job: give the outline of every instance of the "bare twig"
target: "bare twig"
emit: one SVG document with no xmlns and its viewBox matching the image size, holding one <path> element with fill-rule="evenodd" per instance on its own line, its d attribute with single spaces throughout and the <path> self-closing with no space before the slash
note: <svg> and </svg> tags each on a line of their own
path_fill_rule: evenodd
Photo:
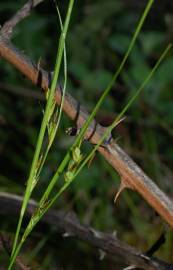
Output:
<svg viewBox="0 0 173 270">
<path fill-rule="evenodd" d="M 44 97 L 43 93 L 37 92 L 31 89 L 28 89 L 20 86 L 16 86 L 6 83 L 1 83 L 0 81 L 0 90 L 2 91 L 6 91 L 16 95 L 24 97 L 38 100 L 45 101 L 45 97 Z"/>
<path fill-rule="evenodd" d="M 6 39 L 10 39 L 12 34 L 12 32 L 14 28 L 17 24 L 31 13 L 32 9 L 33 8 L 45 0 L 28 0 L 28 2 L 13 16 L 10 20 L 5 23 L 1 29 L 1 33 Z"/>
<path fill-rule="evenodd" d="M 164 270 L 168 269 L 171 265 L 152 257 L 150 257 L 126 244 L 118 239 L 117 237 L 112 234 L 108 233 L 104 233 L 87 226 L 81 224 L 73 213 L 66 213 L 62 211 L 49 210 L 40 222 L 53 226 L 56 231 L 61 234 L 67 236 L 65 237 L 71 236 L 87 242 L 93 246 L 104 251 L 108 254 L 112 256 L 116 256 L 122 261 L 126 264 L 130 264 L 141 268 L 139 269 L 156 270 Z M 19 196 L 13 194 L 2 192 L 0 192 L 0 214 L 13 218 L 20 212 L 21 203 L 23 198 Z M 32 199 L 29 203 L 27 210 L 27 217 L 31 217 L 32 214 L 36 208 L 38 204 L 34 201 Z"/>
<path fill-rule="evenodd" d="M 125 182 L 127 187 L 132 189 L 141 194 L 144 199 L 157 211 L 167 223 L 173 227 L 173 206 L 172 202 L 143 171 L 139 168 L 125 152 L 112 140 L 110 144 L 106 148 L 100 147 L 99 151 L 104 157 L 113 167 L 120 175 L 123 182 Z M 29 58 L 17 49 L 10 43 L 6 40 L 5 40 L 1 34 L 0 39 L 0 56 L 6 60 L 19 70 L 23 74 L 36 85 L 47 91 L 50 81 L 50 74 L 41 69 L 36 66 Z M 76 122 L 77 126 L 80 127 L 82 126 L 88 117 L 87 111 L 70 95 L 66 93 L 63 109 L 67 116 Z M 86 133 L 86 137 L 91 143 L 96 144 L 100 139 L 104 133 L 106 129 L 98 124 L 94 119 Z M 58 86 L 55 97 L 57 104 L 60 104 L 61 98 L 61 92 Z"/>
</svg>

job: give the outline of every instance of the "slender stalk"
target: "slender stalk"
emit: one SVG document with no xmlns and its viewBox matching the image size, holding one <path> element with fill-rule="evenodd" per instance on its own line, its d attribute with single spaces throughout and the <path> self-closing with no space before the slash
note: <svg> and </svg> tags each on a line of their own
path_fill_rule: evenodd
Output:
<svg viewBox="0 0 173 270">
<path fill-rule="evenodd" d="M 47 146 L 46 150 L 40 164 L 37 174 L 39 176 L 41 172 L 45 162 L 48 154 L 52 145 L 53 142 L 59 126 L 62 114 L 63 104 L 64 104 L 65 96 L 67 81 L 67 64 L 66 47 L 64 42 L 64 83 L 62 91 L 62 97 L 58 114 L 58 119 L 55 127 L 53 136 L 49 142 Z M 57 5 L 56 6 L 58 15 L 60 23 L 61 31 L 63 31 L 63 26 L 61 17 L 59 9 Z M 56 5 L 56 2 L 55 3 Z"/>
<path fill-rule="evenodd" d="M 128 109 L 143 89 L 149 81 L 156 71 L 158 67 L 161 63 L 173 45 L 169 44 L 162 54 L 157 62 L 151 71 L 142 84 L 131 98 L 127 104 L 117 117 L 112 124 L 106 131 L 98 143 L 93 149 L 83 162 L 74 175 L 73 179 L 69 181 L 64 183 L 64 184 L 54 197 L 49 201 L 48 202 L 42 209 L 38 207 L 38 212 L 39 214 L 34 216 L 30 221 L 23 235 L 22 239 L 17 248 L 14 255 L 17 256 L 17 255 L 26 239 L 35 226 L 47 211 L 54 203 L 60 195 L 64 192 L 77 176 L 90 159 L 95 152 L 102 143 L 107 136 L 117 124 Z M 59 166 L 59 173 L 60 173 L 64 170 L 64 166 L 66 163 L 68 159 L 68 155 L 66 155 L 66 160 L 64 159 L 61 165 L 61 171 Z M 51 186 L 50 188 L 49 192 L 51 190 Z M 54 181 L 56 180 L 55 178 Z"/>
<path fill-rule="evenodd" d="M 129 47 L 124 57 L 120 66 L 116 72 L 108 86 L 105 90 L 95 107 L 91 114 L 85 123 L 74 143 L 66 155 L 49 184 L 43 196 L 42 197 L 40 202 L 43 203 L 48 197 L 53 188 L 57 181 L 60 175 L 60 174 L 68 163 L 70 159 L 70 154 L 74 147 L 79 144 L 87 128 L 97 112 L 99 108 L 103 102 L 106 96 L 109 92 L 112 86 L 115 82 L 123 67 L 132 49 L 141 29 L 146 17 L 153 2 L 153 0 L 149 0 L 148 4 L 147 5 L 139 22 L 131 42 L 130 43 Z M 109 135 L 109 134 L 110 133 L 106 134 Z"/>
<path fill-rule="evenodd" d="M 63 167 L 64 169 L 70 159 L 70 154 L 77 145 L 79 145 L 86 130 L 103 102 L 107 95 L 111 89 L 117 78 L 123 68 L 126 61 L 133 47 L 141 29 L 147 15 L 150 9 L 153 2 L 153 0 L 149 0 L 147 5 L 138 24 L 131 42 L 130 43 L 129 47 L 122 61 L 120 66 L 113 77 L 111 81 L 103 93 L 92 112 L 88 118 L 80 132 L 76 138 L 75 142 L 73 144 L 65 157 L 65 163 L 63 160 Z M 58 167 L 57 171 L 50 182 L 43 196 L 42 197 L 41 202 L 42 202 L 47 199 L 49 195 L 57 181 L 59 177 L 59 169 Z M 107 136 L 110 134 L 108 132 Z"/>
<path fill-rule="evenodd" d="M 120 120 L 131 105 L 140 93 L 150 80 L 167 54 L 170 50 L 172 46 L 172 44 L 169 44 L 164 51 L 155 65 L 151 71 L 136 92 L 131 98 L 127 104 L 119 114 L 111 125 L 112 126 L 108 127 L 106 131 L 98 143 L 93 149 L 83 162 L 74 175 L 73 179 L 71 179 L 71 181 L 65 183 L 58 193 L 54 196 L 48 206 L 44 209 L 44 213 L 48 210 L 62 193 L 71 183 L 76 177 L 80 172 L 82 169 L 88 162 L 93 155 L 103 142 L 108 135 L 115 127 L 119 122 Z"/>
<path fill-rule="evenodd" d="M 111 89 L 115 83 L 126 62 L 130 53 L 132 50 L 143 25 L 149 11 L 154 1 L 155 0 L 149 0 L 141 17 L 138 24 L 136 29 L 129 46 L 127 51 L 118 69 L 114 75 L 112 79 L 107 87 L 100 98 L 92 112 L 85 123 L 78 136 L 74 145 L 75 146 L 79 143 L 84 135 L 85 132 L 90 123 L 95 116 L 99 108 L 109 93 Z"/>
<path fill-rule="evenodd" d="M 76 139 L 76 140 L 71 149 L 81 142 L 82 139 L 87 128 L 101 105 L 111 89 L 117 78 L 123 68 L 132 49 L 141 29 L 147 15 L 149 11 L 154 0 L 149 0 L 147 5 L 143 13 L 127 51 L 117 71 L 113 77 L 110 83 L 102 95 L 95 107 L 93 111 L 87 120 Z M 23 217 L 26 207 L 28 201 L 31 195 L 32 189 L 32 182 L 35 170 L 33 170 L 34 166 L 32 166 L 31 173 L 32 171 L 31 177 L 29 177 L 27 188 L 24 199 L 18 226 L 15 238 L 13 249 L 11 262 L 10 266 L 12 265 L 21 247 L 16 250 L 18 251 L 14 253 L 16 246 L 20 229 L 21 227 Z M 53 80 L 45 113 L 47 119 L 49 115 L 49 110 L 47 110 L 51 108 L 52 101 L 54 97 L 54 93 L 52 89 L 55 89 L 58 77 L 59 71 L 56 74 L 56 68 Z M 60 45 L 63 45 L 63 46 L 59 46 L 58 55 L 56 62 L 56 67 L 60 67 L 61 60 L 63 51 L 64 45 L 63 44 L 66 24 L 65 23 L 64 30 L 61 35 L 60 40 Z M 42 198 L 46 198 L 50 193 L 60 175 L 59 172 L 60 170 L 58 169 L 48 187 Z M 42 144 L 42 143 L 40 147 L 40 143 L 37 151 L 35 157 L 34 155 L 33 163 L 36 167 L 41 149 Z M 63 167 L 64 169 L 70 158 L 70 152 L 68 152 L 64 159 L 59 168 Z M 55 197 L 59 196 L 64 188 L 65 185 L 66 188 L 69 184 L 65 184 L 62 188 Z M 43 120 L 44 127 L 43 131 L 45 132 L 46 126 Z M 109 134 L 108 131 L 110 132 L 108 129 L 104 138 Z M 93 149 L 97 149 L 102 142 L 102 140 L 98 146 Z M 114 124 L 117 125 L 117 119 Z M 42 142 L 43 140 L 44 136 L 42 136 Z M 41 198 L 41 202 L 43 201 Z M 49 102 L 50 99 L 50 104 Z"/>
<path fill-rule="evenodd" d="M 155 65 L 142 84 L 129 101 L 123 109 L 118 115 L 111 125 L 107 129 L 105 133 L 102 137 L 98 143 L 93 149 L 87 157 L 83 162 L 79 168 L 74 176 L 74 178 L 77 176 L 82 169 L 87 163 L 93 155 L 98 148 L 103 142 L 104 140 L 111 132 L 119 122 L 125 113 L 132 104 L 143 89 L 150 80 L 156 71 L 158 67 L 161 63 L 167 54 L 170 50 L 172 46 L 172 44 L 169 44 L 164 51 Z"/>
<path fill-rule="evenodd" d="M 33 190 L 33 186 L 36 174 L 36 171 L 39 158 L 45 133 L 48 121 L 51 108 L 54 97 L 56 87 L 59 74 L 64 47 L 65 41 L 66 36 L 68 28 L 72 10 L 74 2 L 74 0 L 70 0 L 63 30 L 61 33 L 58 50 L 56 59 L 55 70 L 53 78 L 47 103 L 39 134 L 33 160 L 32 163 L 30 172 L 24 197 L 21 210 L 18 224 L 13 245 L 11 258 L 13 258 L 11 261 L 8 269 L 12 269 L 11 268 L 14 262 L 15 258 L 14 254 L 16 247 L 23 218 L 26 208 L 28 202 L 30 197 Z"/>
</svg>

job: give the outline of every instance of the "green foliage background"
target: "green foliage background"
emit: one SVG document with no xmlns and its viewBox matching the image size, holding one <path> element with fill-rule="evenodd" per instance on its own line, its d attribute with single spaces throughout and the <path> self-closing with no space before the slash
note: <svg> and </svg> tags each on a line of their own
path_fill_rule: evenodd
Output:
<svg viewBox="0 0 173 270">
<path fill-rule="evenodd" d="M 68 72 L 68 91 L 90 111 L 118 66 L 127 48 L 145 3 L 141 2 L 139 6 L 128 5 L 127 1 L 102 0 L 92 1 L 76 1 L 67 42 Z M 113 200 L 119 184 L 119 177 L 105 161 L 97 154 L 90 167 L 86 168 L 70 188 L 60 199 L 55 207 L 69 211 L 75 210 L 82 222 L 104 231 L 116 231 L 119 237 L 145 252 L 159 236 L 163 229 L 164 225 L 162 221 L 146 203 L 137 194 L 126 190 L 120 197 L 115 206 Z M 123 148 L 168 195 L 173 196 L 172 180 L 173 176 L 172 168 L 173 158 L 172 142 L 173 130 L 173 78 L 172 74 L 173 66 L 173 55 L 170 54 L 148 86 L 129 110 L 125 120 L 114 130 L 114 136 Z M 22 194 L 32 158 L 38 130 L 41 120 L 44 102 L 40 91 L 18 73 L 14 68 L 4 61 L 0 59 L 0 72 L 1 76 L 0 87 L 0 190 Z M 173 21 L 172 10 L 160 3 L 159 7 L 155 4 L 149 16 L 125 68 L 97 116 L 98 121 L 104 125 L 109 125 L 116 115 L 126 103 L 129 97 L 137 88 L 151 69 L 168 42 L 172 42 L 172 29 Z M 52 269 L 58 265 L 66 269 L 114 269 L 115 262 L 106 257 L 103 261 L 99 261 L 99 252 L 85 244 L 71 239 L 65 239 L 60 236 L 56 236 L 57 241 L 53 240 L 54 232 L 49 229 L 47 236 L 42 239 L 36 233 L 31 237 L 23 252 L 23 256 L 27 257 L 27 250 L 33 247 L 34 251 L 32 261 L 33 269 Z M 22 22 L 14 29 L 13 42 L 36 62 L 41 58 L 41 65 L 49 71 L 53 69 L 57 46 L 59 31 L 58 18 L 53 1 L 46 1 L 33 11 L 31 15 Z M 73 139 L 65 135 L 65 129 L 73 124 L 64 115 L 54 148 L 51 153 L 45 167 L 40 186 L 33 195 L 36 200 L 41 193 L 44 187 Z M 0 2 L 0 18 L 2 24 L 26 2 L 8 0 Z M 166 242 L 156 255 L 165 260 L 172 262 L 173 242 L 173 232 L 168 228 L 166 235 Z M 16 224 L 6 217 L 1 225 L 1 231 L 14 232 Z M 59 1 L 61 12 L 65 14 L 68 1 Z M 40 244 L 42 250 L 37 254 L 35 248 Z M 33 98 L 31 93 L 41 94 Z M 5 260 L 3 254 L 0 259 Z M 86 143 L 86 148 L 91 147 Z"/>
</svg>

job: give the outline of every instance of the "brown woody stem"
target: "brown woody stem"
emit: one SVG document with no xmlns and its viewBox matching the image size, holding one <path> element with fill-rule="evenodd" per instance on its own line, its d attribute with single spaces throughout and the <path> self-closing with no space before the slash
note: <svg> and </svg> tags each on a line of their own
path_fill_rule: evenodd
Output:
<svg viewBox="0 0 173 270">
<path fill-rule="evenodd" d="M 114 141 L 112 141 L 106 148 L 100 147 L 99 151 L 104 157 L 121 176 L 122 181 L 126 181 L 126 185 L 140 194 L 154 209 L 169 225 L 173 227 L 173 205 L 171 200 L 167 197 L 165 193 L 160 190 L 157 186 L 132 160 Z M 34 84 L 47 91 L 50 81 L 50 74 L 39 68 L 25 55 L 17 49 L 7 40 L 6 41 L 1 34 L 0 39 L 0 56 L 3 58 L 15 67 L 30 80 Z M 82 126 L 88 117 L 87 111 L 70 95 L 66 94 L 64 103 L 63 110 L 69 118 L 75 121 L 78 127 Z M 94 119 L 86 133 L 86 138 L 90 140 L 91 143 L 96 144 L 100 139 L 105 131 L 105 127 L 100 126 Z M 61 92 L 59 87 L 57 85 L 57 89 L 55 97 L 57 104 L 60 104 L 61 98 Z"/>
<path fill-rule="evenodd" d="M 119 258 L 119 260 L 127 264 L 134 265 L 140 269 L 153 270 L 165 270 L 169 269 L 170 265 L 162 261 L 152 257 L 148 256 L 125 243 L 119 240 L 117 237 L 110 233 L 104 233 L 94 229 L 94 228 L 87 226 L 81 224 L 74 213 L 66 213 L 62 211 L 53 210 L 49 210 L 43 217 L 41 221 L 42 224 L 46 224 L 53 227 L 57 232 L 67 237 L 68 236 L 75 237 L 88 243 L 92 246 L 99 249 L 103 250 L 107 255 Z M 0 215 L 7 215 L 13 219 L 19 214 L 23 197 L 8 193 L 4 192 L 0 192 Z M 37 202 L 30 200 L 27 210 L 26 215 L 29 219 L 30 218 L 37 206 Z M 40 233 L 40 229 L 38 228 L 38 229 Z"/>
</svg>

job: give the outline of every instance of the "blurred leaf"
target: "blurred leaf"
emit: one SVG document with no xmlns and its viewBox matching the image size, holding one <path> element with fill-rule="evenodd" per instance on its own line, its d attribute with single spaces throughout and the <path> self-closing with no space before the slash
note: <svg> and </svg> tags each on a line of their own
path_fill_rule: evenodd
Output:
<svg viewBox="0 0 173 270">
<path fill-rule="evenodd" d="M 162 87 L 166 84 L 170 84 L 168 83 L 173 82 L 172 69 L 173 71 L 173 57 L 170 56 L 170 57 L 165 60 L 160 67 L 157 72 L 155 76 L 157 84 L 160 84 L 160 87 Z"/>
<path fill-rule="evenodd" d="M 146 31 L 148 32 L 143 32 L 140 34 L 140 38 L 143 48 L 144 53 L 147 55 L 151 54 L 156 48 L 164 43 L 165 37 L 164 33 L 160 32 L 152 31 Z"/>
<path fill-rule="evenodd" d="M 109 41 L 108 41 L 111 48 L 117 52 L 123 54 L 126 52 L 130 43 L 131 38 L 130 36 L 119 33 L 117 33 L 113 35 L 109 38 Z"/>
</svg>

